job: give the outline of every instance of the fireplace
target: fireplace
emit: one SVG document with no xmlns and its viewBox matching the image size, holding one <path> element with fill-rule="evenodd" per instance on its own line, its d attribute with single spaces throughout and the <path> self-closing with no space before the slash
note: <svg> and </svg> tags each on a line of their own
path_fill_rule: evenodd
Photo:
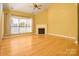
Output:
<svg viewBox="0 0 79 59">
<path fill-rule="evenodd" d="M 45 28 L 38 28 L 38 34 L 45 34 Z"/>
<path fill-rule="evenodd" d="M 37 23 L 36 28 L 36 34 L 47 34 L 47 24 L 42 24 L 38 25 Z"/>
</svg>

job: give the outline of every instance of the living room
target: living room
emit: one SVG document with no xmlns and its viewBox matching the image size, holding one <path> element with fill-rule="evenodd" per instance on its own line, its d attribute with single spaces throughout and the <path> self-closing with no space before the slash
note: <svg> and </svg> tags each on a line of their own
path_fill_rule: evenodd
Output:
<svg viewBox="0 0 79 59">
<path fill-rule="evenodd" d="M 66 55 L 70 56 L 68 55 L 79 55 L 78 52 L 75 52 L 79 49 L 77 49 L 78 41 L 78 30 L 77 26 L 78 22 L 78 4 L 76 3 L 4 3 L 0 5 L 1 6 L 3 7 L 0 7 L 1 11 L 0 16 L 0 41 L 1 51 L 0 55 L 3 56 L 3 55 L 5 56 L 9 55 L 7 56 L 30 56 L 28 55 L 33 56 L 38 56 L 42 55 L 43 56 L 48 56 L 46 55 L 53 56 Z M 74 53 L 71 53 L 72 52 Z"/>
</svg>

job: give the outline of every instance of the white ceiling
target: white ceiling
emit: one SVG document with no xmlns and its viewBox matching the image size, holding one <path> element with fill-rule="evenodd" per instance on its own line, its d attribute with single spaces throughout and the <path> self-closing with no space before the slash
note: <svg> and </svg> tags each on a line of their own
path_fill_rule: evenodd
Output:
<svg viewBox="0 0 79 59">
<path fill-rule="evenodd" d="M 49 4 L 47 3 L 37 3 L 42 6 L 40 8 L 42 9 L 33 9 L 33 3 L 9 3 L 8 5 L 10 10 L 20 11 L 21 12 L 30 13 L 34 13 L 34 14 L 46 9 L 47 9 L 47 8 Z"/>
</svg>

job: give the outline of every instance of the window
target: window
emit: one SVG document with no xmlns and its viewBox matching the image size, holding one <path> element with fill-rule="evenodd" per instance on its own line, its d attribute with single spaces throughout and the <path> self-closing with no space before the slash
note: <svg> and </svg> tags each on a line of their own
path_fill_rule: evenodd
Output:
<svg viewBox="0 0 79 59">
<path fill-rule="evenodd" d="M 11 34 L 15 34 L 26 33 L 32 32 L 32 19 L 30 18 L 25 18 L 15 17 L 11 17 Z"/>
</svg>

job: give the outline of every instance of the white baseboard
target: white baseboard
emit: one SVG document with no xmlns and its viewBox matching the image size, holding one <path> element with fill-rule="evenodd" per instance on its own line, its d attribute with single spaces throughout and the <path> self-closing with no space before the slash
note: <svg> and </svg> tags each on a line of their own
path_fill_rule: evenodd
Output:
<svg viewBox="0 0 79 59">
<path fill-rule="evenodd" d="M 52 35 L 62 37 L 74 39 L 77 39 L 75 37 L 71 37 L 59 34 L 56 34 L 48 33 L 48 35 Z"/>
<path fill-rule="evenodd" d="M 60 37 L 69 38 L 75 41 L 74 43 L 78 44 L 77 39 L 74 37 L 67 36 L 59 34 L 56 34 L 48 33 L 48 35 L 51 35 Z"/>
</svg>

